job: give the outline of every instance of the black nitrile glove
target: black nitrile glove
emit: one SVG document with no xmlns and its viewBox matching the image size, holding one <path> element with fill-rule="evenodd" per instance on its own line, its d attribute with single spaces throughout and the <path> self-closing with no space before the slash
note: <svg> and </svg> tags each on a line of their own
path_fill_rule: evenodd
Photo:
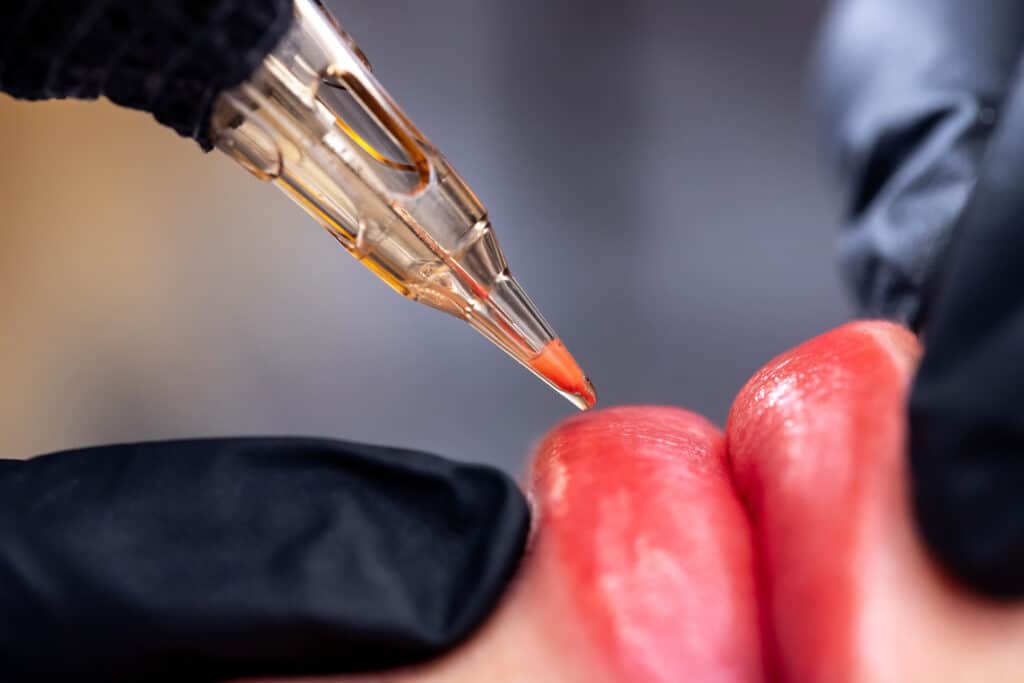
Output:
<svg viewBox="0 0 1024 683">
<path fill-rule="evenodd" d="M 6 0 L 0 3 L 0 91 L 25 99 L 77 98 L 92 99 L 103 95 L 115 103 L 152 113 L 157 120 L 209 149 L 208 120 L 216 95 L 246 80 L 289 28 L 292 17 L 292 0 Z"/>
<path fill-rule="evenodd" d="M 427 454 L 313 439 L 217 439 L 103 447 L 48 455 L 25 461 L 0 460 L 0 681 L 216 682 L 244 675 L 297 674 L 356 671 L 392 667 L 433 657 L 462 641 L 492 611 L 523 552 L 529 524 L 528 508 L 516 484 L 496 469 L 450 462 Z"/>
<path fill-rule="evenodd" d="M 823 113 L 848 193 L 847 225 L 840 242 L 841 263 L 863 313 L 897 318 L 924 332 L 926 352 L 910 397 L 910 456 L 914 503 L 920 528 L 930 548 L 950 571 L 976 589 L 993 596 L 1024 596 L 1024 368 L 1024 73 L 1018 67 L 1024 48 L 1024 1 L 1010 0 L 840 0 L 833 13 L 823 41 Z"/>
</svg>

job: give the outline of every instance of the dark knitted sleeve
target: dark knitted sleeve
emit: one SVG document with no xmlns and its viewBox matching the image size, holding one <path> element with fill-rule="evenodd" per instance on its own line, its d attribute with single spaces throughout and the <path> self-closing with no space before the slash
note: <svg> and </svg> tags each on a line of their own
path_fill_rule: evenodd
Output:
<svg viewBox="0 0 1024 683">
<path fill-rule="evenodd" d="M 0 90 L 20 99 L 78 98 L 91 99 L 103 96 L 120 105 L 151 112 L 158 121 L 210 148 L 207 127 L 211 105 L 219 93 L 243 81 L 281 38 L 292 20 L 290 0 L 7 0 L 0 3 Z"/>
</svg>

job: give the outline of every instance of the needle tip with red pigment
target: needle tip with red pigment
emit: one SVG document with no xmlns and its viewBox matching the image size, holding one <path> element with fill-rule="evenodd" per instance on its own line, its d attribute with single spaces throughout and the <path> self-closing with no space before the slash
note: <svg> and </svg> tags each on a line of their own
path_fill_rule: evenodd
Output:
<svg viewBox="0 0 1024 683">
<path fill-rule="evenodd" d="M 538 355 L 529 362 L 531 368 L 563 393 L 580 408 L 585 410 L 593 407 L 597 399 L 594 387 L 560 339 L 555 339 L 547 344 Z"/>
</svg>

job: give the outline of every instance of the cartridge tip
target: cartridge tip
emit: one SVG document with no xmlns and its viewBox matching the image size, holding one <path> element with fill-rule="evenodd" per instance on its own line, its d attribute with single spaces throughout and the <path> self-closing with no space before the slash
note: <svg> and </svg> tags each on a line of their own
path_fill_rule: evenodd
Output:
<svg viewBox="0 0 1024 683">
<path fill-rule="evenodd" d="M 593 407 L 597 401 L 596 389 L 591 381 L 588 377 L 584 377 L 585 382 L 584 389 L 581 395 L 587 405 L 588 409 Z"/>
<path fill-rule="evenodd" d="M 529 367 L 562 392 L 582 410 L 593 408 L 597 399 L 595 389 L 560 339 L 555 339 L 547 344 L 538 355 L 529 361 Z"/>
</svg>

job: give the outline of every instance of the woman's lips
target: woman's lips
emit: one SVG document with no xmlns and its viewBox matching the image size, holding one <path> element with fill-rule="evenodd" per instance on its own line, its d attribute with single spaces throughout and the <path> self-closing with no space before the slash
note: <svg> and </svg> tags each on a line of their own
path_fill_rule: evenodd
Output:
<svg viewBox="0 0 1024 683">
<path fill-rule="evenodd" d="M 911 524 L 904 481 L 904 399 L 920 350 L 912 334 L 895 325 L 871 322 L 847 325 L 801 345 L 770 362 L 747 383 L 734 404 L 728 424 L 728 459 L 716 430 L 702 419 L 681 411 L 658 408 L 618 409 L 575 418 L 558 428 L 542 443 L 529 480 L 540 512 L 536 558 L 570 604 L 570 617 L 596 646 L 591 655 L 615 681 L 825 681 L 1024 680 L 1018 644 L 1024 641 L 1024 613 L 981 605 L 946 581 L 922 551 Z"/>
<path fill-rule="evenodd" d="M 591 655 L 613 681 L 779 681 L 798 683 L 915 683 L 921 681 L 1024 681 L 1024 609 L 987 605 L 953 586 L 926 556 L 914 530 L 906 494 L 904 401 L 920 352 L 916 339 L 902 327 L 880 322 L 852 323 L 805 343 L 771 361 L 746 384 L 733 405 L 727 428 L 727 457 L 715 428 L 696 416 L 669 408 L 625 408 L 578 417 L 562 425 L 542 443 L 530 480 L 539 509 L 538 558 L 546 558 L 573 613 L 562 620 L 576 623 L 596 646 Z"/>
<path fill-rule="evenodd" d="M 894 519 L 906 519 L 902 496 L 903 400 L 918 353 L 916 339 L 902 328 L 884 323 L 855 323 L 812 340 L 771 361 L 746 384 L 734 404 L 728 424 L 728 452 L 719 431 L 699 416 L 669 408 L 620 408 L 577 417 L 561 425 L 542 442 L 528 482 L 538 507 L 538 557 L 558 580 L 605 669 L 622 681 L 874 681 L 869 661 L 885 656 L 870 649 L 879 643 L 864 631 L 870 625 L 881 627 L 868 584 L 877 580 L 876 545 L 893 538 Z"/>
</svg>

